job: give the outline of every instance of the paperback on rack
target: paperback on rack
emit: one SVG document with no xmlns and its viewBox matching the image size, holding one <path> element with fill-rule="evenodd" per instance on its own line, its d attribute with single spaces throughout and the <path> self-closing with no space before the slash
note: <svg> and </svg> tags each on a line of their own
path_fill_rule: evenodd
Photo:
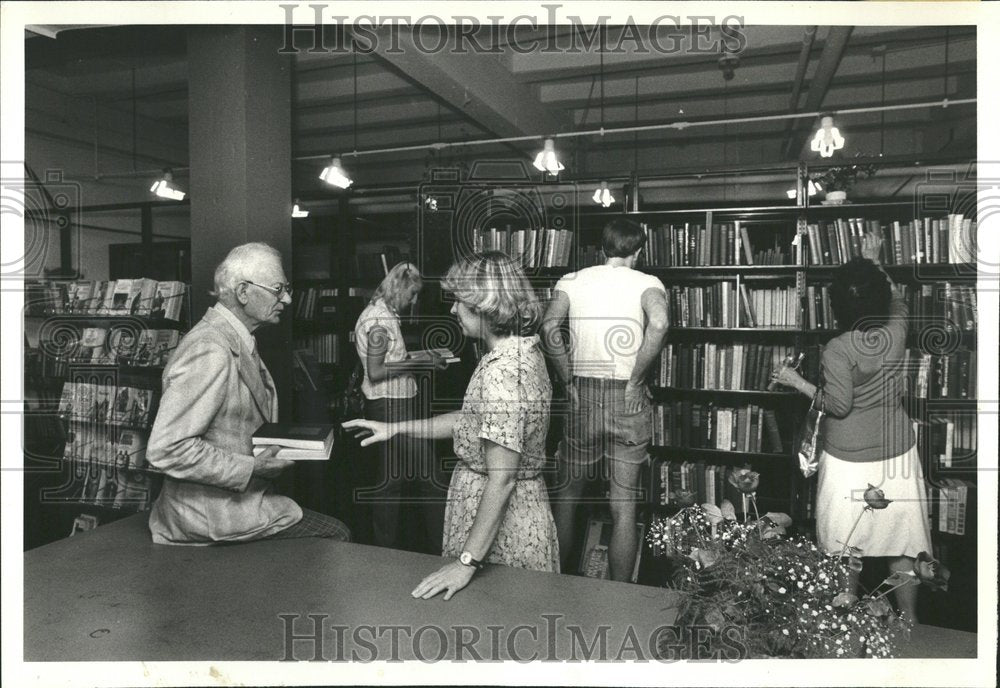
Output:
<svg viewBox="0 0 1000 688">
<path fill-rule="evenodd" d="M 80 280 L 68 283 L 52 282 L 37 282 L 26 286 L 29 298 L 29 310 L 60 314 L 129 315 L 160 317 L 172 320 L 180 320 L 186 285 L 178 281 L 158 281 L 147 278 L 105 280 Z M 42 309 L 35 308 L 40 304 Z"/>
</svg>

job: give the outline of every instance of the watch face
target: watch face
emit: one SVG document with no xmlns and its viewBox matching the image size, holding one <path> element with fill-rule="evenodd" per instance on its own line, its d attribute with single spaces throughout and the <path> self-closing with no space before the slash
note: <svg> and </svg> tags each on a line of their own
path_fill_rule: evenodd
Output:
<svg viewBox="0 0 1000 688">
<path fill-rule="evenodd" d="M 461 552 L 459 559 L 460 563 L 467 566 L 471 564 L 471 560 L 472 558 L 470 552 Z"/>
</svg>

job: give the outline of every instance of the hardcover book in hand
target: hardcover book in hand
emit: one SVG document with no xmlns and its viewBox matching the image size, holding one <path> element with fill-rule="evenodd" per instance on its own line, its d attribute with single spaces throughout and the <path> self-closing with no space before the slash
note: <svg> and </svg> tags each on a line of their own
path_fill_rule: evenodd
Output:
<svg viewBox="0 0 1000 688">
<path fill-rule="evenodd" d="M 278 423 L 265 423 L 253 435 L 254 454 L 259 455 L 268 445 L 278 445 L 281 449 L 277 456 L 288 460 L 328 460 L 334 439 L 334 428 L 330 424 Z"/>
<path fill-rule="evenodd" d="M 409 353 L 410 359 L 425 358 L 429 358 L 432 353 L 437 355 L 444 359 L 445 362 L 449 364 L 460 362 L 460 358 L 453 353 L 450 349 L 444 347 L 431 349 L 414 351 Z"/>
</svg>

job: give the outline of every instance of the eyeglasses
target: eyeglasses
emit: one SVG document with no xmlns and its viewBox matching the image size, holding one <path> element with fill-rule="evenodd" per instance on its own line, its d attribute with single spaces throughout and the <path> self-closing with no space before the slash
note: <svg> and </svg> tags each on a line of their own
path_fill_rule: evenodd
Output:
<svg viewBox="0 0 1000 688">
<path fill-rule="evenodd" d="M 285 293 L 291 298 L 293 292 L 293 288 L 291 284 L 286 283 L 279 286 L 278 288 L 270 287 L 248 280 L 242 280 L 245 282 L 261 288 L 275 295 L 280 300 Z"/>
</svg>

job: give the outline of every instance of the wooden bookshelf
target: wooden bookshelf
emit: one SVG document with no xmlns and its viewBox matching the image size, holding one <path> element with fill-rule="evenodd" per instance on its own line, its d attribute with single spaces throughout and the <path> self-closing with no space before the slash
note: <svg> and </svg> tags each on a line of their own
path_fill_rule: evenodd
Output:
<svg viewBox="0 0 1000 688">
<path fill-rule="evenodd" d="M 812 505 L 800 502 L 817 478 L 804 481 L 798 471 L 794 450 L 798 445 L 798 429 L 809 403 L 803 396 L 780 391 L 656 387 L 652 389 L 654 403 L 685 399 L 695 403 L 716 403 L 721 407 L 743 404 L 757 404 L 777 412 L 784 443 L 793 449 L 787 453 L 747 453 L 703 448 L 651 447 L 653 474 L 661 461 L 735 464 L 750 463 L 755 470 L 766 471 L 784 465 L 791 484 L 775 488 L 763 476 L 759 496 L 760 502 L 785 508 L 798 525 L 812 523 Z M 837 218 L 863 218 L 884 224 L 947 215 L 947 210 L 923 213 L 914 201 L 869 199 L 842 205 L 813 205 L 806 200 L 802 204 L 631 210 L 620 215 L 644 223 L 650 228 L 666 225 L 729 223 L 758 220 L 749 231 L 750 240 L 767 234 L 764 222 L 783 237 L 804 236 L 809 223 L 836 223 Z M 737 245 L 730 256 L 737 265 L 643 265 L 639 269 L 662 280 L 668 288 L 677 285 L 702 286 L 716 282 L 793 284 L 801 300 L 799 322 L 806 321 L 805 289 L 830 284 L 839 266 L 797 261 L 791 248 L 783 265 L 747 265 Z M 961 586 L 943 597 L 936 596 L 920 619 L 958 628 L 975 627 L 975 500 L 969 495 L 964 536 L 931 528 L 936 551 L 942 545 L 945 565 L 962 567 Z M 796 346 L 819 345 L 839 333 L 838 329 L 794 327 L 671 327 L 667 341 L 691 344 L 703 342 L 787 342 Z M 978 273 L 975 264 L 942 262 L 908 262 L 884 266 L 895 282 L 916 286 L 954 284 L 974 287 Z M 909 328 L 907 348 L 929 352 L 936 345 L 952 352 L 956 347 L 976 351 L 976 330 L 958 328 L 937 314 L 925 314 Z M 904 404 L 915 422 L 929 424 L 935 417 L 963 414 L 973 419 L 979 403 L 975 398 L 934 398 L 904 397 Z M 935 481 L 940 477 L 965 480 L 970 493 L 976 488 L 975 450 L 955 460 L 963 462 L 943 469 L 927 447 L 920 447 L 928 480 Z M 653 494 L 645 507 L 651 513 L 669 514 L 678 509 L 676 505 L 656 503 L 659 495 Z M 805 166 L 798 170 L 801 177 L 809 173 Z M 594 215 L 595 220 L 605 221 L 611 217 Z M 935 291 L 930 300 L 942 298 Z"/>
</svg>

